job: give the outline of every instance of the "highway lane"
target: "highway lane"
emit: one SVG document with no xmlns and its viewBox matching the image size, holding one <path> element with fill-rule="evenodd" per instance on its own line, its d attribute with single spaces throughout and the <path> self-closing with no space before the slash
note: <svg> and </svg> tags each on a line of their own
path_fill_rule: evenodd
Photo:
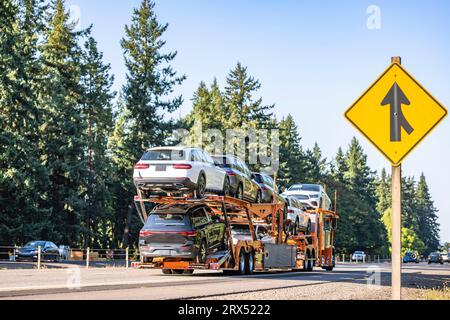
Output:
<svg viewBox="0 0 450 320">
<path fill-rule="evenodd" d="M 117 268 L 83 269 L 16 270 L 6 270 L 0 271 L 0 299 L 185 299 L 208 298 L 218 299 L 242 295 L 251 297 L 262 292 L 271 293 L 274 289 L 277 293 L 286 291 L 299 290 L 303 292 L 310 290 L 314 293 L 318 286 L 331 286 L 328 298 L 333 299 L 334 283 L 337 289 L 340 285 L 357 285 L 361 288 L 367 288 L 367 277 L 372 273 L 367 273 L 369 265 L 344 264 L 339 266 L 332 272 L 327 272 L 317 268 L 312 272 L 274 272 L 260 273 L 250 276 L 225 276 L 217 271 L 200 271 L 192 275 L 162 275 L 159 270 L 142 270 Z M 435 281 L 437 286 L 446 280 L 450 281 L 450 269 L 448 265 L 420 265 L 404 265 L 403 272 L 415 277 L 414 283 L 407 283 L 403 285 L 416 285 L 417 279 L 426 279 L 428 283 Z M 390 279 L 389 275 L 390 269 L 389 264 L 376 265 L 380 272 L 381 286 L 388 286 Z M 73 276 L 79 276 L 79 289 L 68 288 L 74 283 Z M 349 287 L 345 290 L 352 291 L 356 290 Z M 411 281 L 405 276 L 405 282 Z"/>
</svg>

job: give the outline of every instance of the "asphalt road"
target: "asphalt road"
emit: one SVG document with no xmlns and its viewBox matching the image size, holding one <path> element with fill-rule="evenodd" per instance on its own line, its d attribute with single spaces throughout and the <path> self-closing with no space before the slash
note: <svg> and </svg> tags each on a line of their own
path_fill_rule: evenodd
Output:
<svg viewBox="0 0 450 320">
<path fill-rule="evenodd" d="M 0 270 L 0 299 L 148 299 L 347 299 L 389 299 L 390 264 L 379 264 L 370 269 L 370 265 L 343 264 L 338 266 L 330 273 L 317 268 L 312 272 L 273 272 L 257 273 L 251 276 L 225 276 L 219 271 L 197 271 L 192 275 L 163 275 L 160 270 L 143 269 L 105 268 L 92 268 L 88 269 L 67 265 L 63 268 L 46 269 L 42 270 L 18 269 Z M 438 287 L 450 282 L 450 265 L 430 265 L 422 264 L 404 265 L 403 270 L 403 286 L 411 290 L 424 287 Z M 368 281 L 377 285 L 367 285 Z"/>
</svg>

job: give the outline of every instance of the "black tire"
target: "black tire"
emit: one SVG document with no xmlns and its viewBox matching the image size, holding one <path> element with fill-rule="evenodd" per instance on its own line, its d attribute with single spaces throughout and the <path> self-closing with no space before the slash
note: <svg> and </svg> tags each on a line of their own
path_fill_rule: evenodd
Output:
<svg viewBox="0 0 450 320">
<path fill-rule="evenodd" d="M 194 273 L 194 270 L 192 269 L 185 269 L 184 271 L 183 269 L 183 274 L 187 274 L 190 275 Z"/>
<path fill-rule="evenodd" d="M 308 272 L 309 262 L 308 260 L 310 256 L 309 254 L 309 251 L 307 251 L 305 257 L 305 261 L 304 261 L 302 270 L 306 272 L 307 270 Z"/>
<path fill-rule="evenodd" d="M 205 196 L 206 184 L 206 179 L 204 175 L 202 174 L 200 174 L 199 179 L 198 177 L 196 192 L 196 197 L 199 199 L 203 198 Z"/>
<path fill-rule="evenodd" d="M 205 239 L 204 238 L 201 242 L 201 243 L 196 256 L 196 263 L 197 263 L 201 264 L 206 262 L 207 252 L 207 244 Z"/>
<path fill-rule="evenodd" d="M 252 275 L 254 271 L 254 253 L 251 251 L 250 253 L 246 254 L 246 270 L 245 274 L 250 275 Z"/>
<path fill-rule="evenodd" d="M 246 274 L 247 268 L 247 255 L 244 250 L 241 250 L 240 253 L 239 258 L 238 269 L 238 273 L 239 275 L 243 275 Z"/>
<path fill-rule="evenodd" d="M 307 228 L 305 232 L 305 235 L 310 235 L 311 233 L 311 222 L 309 219 L 307 226 Z"/>
<path fill-rule="evenodd" d="M 243 200 L 243 187 L 242 183 L 239 183 L 239 184 L 236 191 L 235 197 L 239 199 Z"/>
<path fill-rule="evenodd" d="M 173 269 L 171 270 L 172 274 L 176 274 L 179 275 L 183 273 L 185 271 L 183 270 L 177 269 Z"/>
<path fill-rule="evenodd" d="M 230 181 L 228 176 L 225 176 L 224 182 L 223 185 L 222 194 L 225 196 L 229 196 L 231 194 L 231 190 Z"/>
<path fill-rule="evenodd" d="M 162 273 L 167 275 L 172 274 L 172 270 L 170 269 L 162 269 Z"/>
<path fill-rule="evenodd" d="M 310 254 L 309 257 L 307 269 L 308 273 L 309 272 L 313 271 L 314 262 L 310 259 L 314 258 L 314 254 Z"/>
<path fill-rule="evenodd" d="M 298 227 L 299 223 L 298 217 L 293 225 L 292 230 L 292 235 L 297 235 L 298 231 Z"/>
</svg>

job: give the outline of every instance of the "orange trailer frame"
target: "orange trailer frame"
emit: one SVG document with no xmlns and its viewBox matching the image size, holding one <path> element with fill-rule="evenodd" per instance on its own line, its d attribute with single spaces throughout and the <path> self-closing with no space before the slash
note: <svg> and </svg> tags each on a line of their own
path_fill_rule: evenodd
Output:
<svg viewBox="0 0 450 320">
<path fill-rule="evenodd" d="M 242 250 L 245 254 L 252 254 L 254 261 L 254 271 L 260 271 L 274 269 L 266 267 L 264 263 L 267 252 L 265 244 L 256 238 L 254 224 L 263 224 L 271 227 L 271 236 L 275 239 L 275 244 L 294 246 L 296 254 L 295 259 L 295 265 L 287 269 L 311 271 L 315 265 L 327 270 L 332 270 L 334 266 L 334 237 L 338 216 L 336 212 L 320 209 L 307 211 L 311 216 L 314 227 L 310 235 L 290 235 L 285 232 L 284 224 L 285 206 L 284 202 L 272 203 L 260 203 L 256 204 L 227 196 L 208 195 L 201 199 L 196 199 L 185 197 L 158 196 L 147 198 L 141 198 L 141 193 L 134 198 L 137 209 L 144 221 L 148 216 L 144 203 L 163 204 L 186 204 L 193 203 L 204 204 L 210 207 L 215 214 L 222 216 L 226 227 L 226 237 L 228 250 L 219 254 L 209 255 L 204 264 L 197 264 L 193 261 L 177 258 L 154 258 L 151 263 L 145 263 L 142 258 L 140 266 L 154 268 L 178 270 L 207 269 L 230 271 L 239 271 L 239 264 Z M 251 234 L 252 240 L 238 240 L 237 243 L 233 243 L 230 226 L 232 224 L 248 224 Z"/>
</svg>

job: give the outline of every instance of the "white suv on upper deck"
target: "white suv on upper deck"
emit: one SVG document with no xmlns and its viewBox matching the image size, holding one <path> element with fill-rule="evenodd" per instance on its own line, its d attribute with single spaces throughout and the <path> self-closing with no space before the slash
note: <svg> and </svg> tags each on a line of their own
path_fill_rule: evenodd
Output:
<svg viewBox="0 0 450 320">
<path fill-rule="evenodd" d="M 133 176 L 135 186 L 141 190 L 158 192 L 191 191 L 195 191 L 198 198 L 203 197 L 206 191 L 217 192 L 223 194 L 229 194 L 230 184 L 229 178 L 224 170 L 215 166 L 213 159 L 204 151 L 201 149 L 189 147 L 156 147 L 148 150 L 135 165 Z"/>
<path fill-rule="evenodd" d="M 329 197 L 322 186 L 317 184 L 294 184 L 287 189 L 282 195 L 288 196 L 292 196 L 296 198 L 301 202 L 306 204 L 309 208 L 319 208 L 327 210 L 331 210 L 332 203 Z"/>
</svg>

